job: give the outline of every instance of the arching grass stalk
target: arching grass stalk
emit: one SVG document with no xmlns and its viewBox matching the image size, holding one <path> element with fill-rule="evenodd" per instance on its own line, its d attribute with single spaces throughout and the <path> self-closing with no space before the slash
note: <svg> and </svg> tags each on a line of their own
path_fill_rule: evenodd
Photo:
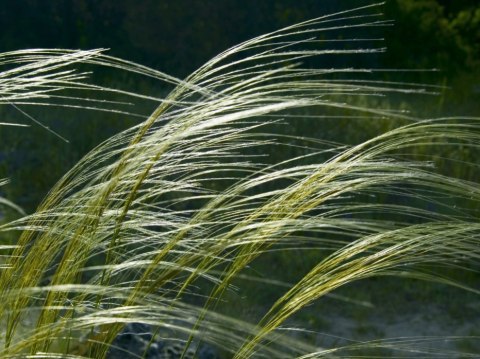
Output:
<svg viewBox="0 0 480 359">
<path fill-rule="evenodd" d="M 480 122 L 477 118 L 420 120 L 386 110 L 359 105 L 357 99 L 423 91 L 414 85 L 363 79 L 377 71 L 363 68 L 303 68 L 298 61 L 317 56 L 345 56 L 381 52 L 382 48 L 370 48 L 371 38 L 353 38 L 348 49 L 339 49 L 316 37 L 348 29 L 365 29 L 388 25 L 377 12 L 378 4 L 313 19 L 249 40 L 218 55 L 183 81 L 97 52 L 83 54 L 79 61 L 153 77 L 176 86 L 147 120 L 99 145 L 58 182 L 34 214 L 3 226 L 3 230 L 23 230 L 15 249 L 9 255 L 0 275 L 2 339 L 1 357 L 105 357 L 126 323 L 145 323 L 157 328 L 159 333 L 173 333 L 186 342 L 185 349 L 205 340 L 235 358 L 266 357 L 341 357 L 364 347 L 412 350 L 423 341 L 376 341 L 339 348 L 319 348 L 282 330 L 282 325 L 304 307 L 347 284 L 376 275 L 419 278 L 463 286 L 459 282 L 430 274 L 425 268 L 443 266 L 457 270 L 476 267 L 480 254 L 478 216 L 480 193 L 477 184 L 438 173 L 432 163 L 433 155 L 420 161 L 414 155 L 416 150 L 461 144 L 477 151 L 480 138 Z M 258 323 L 249 323 L 244 317 L 221 314 L 224 295 L 243 271 L 266 253 L 304 246 L 308 242 L 309 247 L 327 249 L 295 283 L 271 303 Z M 279 121 L 295 126 L 304 112 L 308 110 L 311 128 L 322 128 L 324 117 L 380 116 L 394 122 L 393 128 L 358 144 L 343 145 L 299 135 L 277 134 Z M 55 104 L 51 92 L 65 88 L 128 96 L 132 99 L 155 99 L 148 96 L 84 83 L 84 79 L 68 71 L 60 76 L 43 90 L 30 92 L 30 98 Z M 27 63 L 25 72 L 48 74 L 64 65 L 54 59 L 80 56 L 73 51 L 39 50 L 3 56 L 5 62 Z M 11 103 L 29 96 L 27 90 L 9 94 Z M 445 197 L 462 203 L 462 208 L 454 208 Z M 476 163 L 463 163 L 477 172 Z M 70 96 L 73 106 L 79 97 Z M 40 66 L 31 59 L 46 62 Z"/>
</svg>

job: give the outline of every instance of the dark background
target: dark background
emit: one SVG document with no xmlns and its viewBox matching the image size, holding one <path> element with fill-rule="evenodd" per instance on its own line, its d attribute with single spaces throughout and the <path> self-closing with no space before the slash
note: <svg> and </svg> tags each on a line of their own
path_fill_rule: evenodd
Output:
<svg viewBox="0 0 480 359">
<path fill-rule="evenodd" d="M 305 19 L 372 3 L 368 0 L 191 0 L 58 0 L 54 1 L 32 0 L 3 0 L 0 12 L 0 51 L 28 48 L 110 48 L 110 54 L 151 66 L 177 76 L 185 76 L 213 56 L 231 46 L 255 36 Z M 477 0 L 389 0 L 384 8 L 386 18 L 396 20 L 395 28 L 384 29 L 388 52 L 381 64 L 388 67 L 435 67 L 451 73 L 478 68 L 480 39 L 480 11 Z"/>
</svg>

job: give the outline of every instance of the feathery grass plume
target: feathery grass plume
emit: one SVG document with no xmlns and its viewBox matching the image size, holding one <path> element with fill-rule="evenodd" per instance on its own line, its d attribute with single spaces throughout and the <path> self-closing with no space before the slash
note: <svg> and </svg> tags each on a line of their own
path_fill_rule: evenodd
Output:
<svg viewBox="0 0 480 359">
<path fill-rule="evenodd" d="M 48 104 L 48 100 L 52 98 L 53 94 L 61 91 L 69 87 L 75 87 L 82 88 L 86 86 L 84 82 L 86 73 L 79 73 L 67 67 L 75 63 L 87 61 L 100 54 L 100 50 L 84 51 L 38 50 L 20 50 L 0 54 L 0 67 L 7 69 L 0 71 L 0 105 L 8 105 L 13 106 L 31 120 L 62 139 L 64 138 L 53 131 L 22 110 L 18 106 L 22 104 L 42 104 Z M 26 215 L 23 209 L 4 198 L 0 198 L 0 204 L 9 207 L 22 215 Z M 8 126 L 27 127 L 29 125 L 2 121 L 0 126 Z M 2 179 L 0 186 L 6 185 L 7 181 Z"/>
<path fill-rule="evenodd" d="M 356 56 L 384 51 L 380 48 L 363 47 L 373 39 L 352 38 L 348 49 L 341 49 L 318 36 L 351 29 L 359 30 L 386 25 L 376 4 L 308 20 L 247 41 L 216 56 L 183 81 L 106 55 L 82 58 L 85 63 L 108 66 L 157 78 L 176 86 L 147 120 L 99 145 L 58 182 L 35 213 L 3 226 L 2 230 L 23 230 L 15 248 L 10 252 L 0 275 L 2 339 L 1 358 L 105 358 L 116 345 L 115 340 L 127 323 L 150 324 L 160 337 L 173 336 L 184 343 L 184 356 L 189 347 L 197 351 L 202 342 L 209 343 L 228 357 L 299 357 L 303 358 L 353 357 L 363 348 L 382 348 L 409 354 L 414 350 L 427 357 L 443 354 L 422 347 L 422 343 L 437 338 L 382 340 L 335 348 L 319 348 L 284 327 L 286 321 L 307 305 L 352 282 L 374 276 L 410 277 L 442 282 L 476 292 L 479 290 L 431 272 L 439 267 L 478 270 L 480 228 L 477 220 L 480 195 L 477 184 L 435 172 L 432 162 L 418 160 L 411 154 L 417 146 L 434 148 L 458 143 L 478 149 L 480 124 L 477 118 L 416 120 L 398 112 L 359 105 L 355 98 L 386 96 L 390 93 L 420 93 L 423 89 L 398 83 L 364 80 L 376 70 L 350 67 L 333 69 L 303 67 L 299 62 L 315 56 Z M 258 323 L 251 323 L 233 310 L 222 312 L 229 304 L 224 299 L 244 270 L 268 253 L 304 247 L 324 249 L 323 255 L 283 295 L 273 300 Z M 280 121 L 293 125 L 302 115 L 306 110 L 313 126 L 322 126 L 322 117 L 345 116 L 383 117 L 397 124 L 392 129 L 361 143 L 348 146 L 306 137 L 276 134 Z M 59 76 L 53 86 L 40 84 L 30 97 L 49 95 L 58 83 L 68 82 L 68 88 L 108 91 L 145 99 L 149 97 L 86 84 L 69 72 Z M 28 94 L 23 87 L 10 92 L 9 102 L 21 103 Z M 42 58 L 60 54 L 55 50 L 42 50 L 35 54 Z M 446 198 L 462 201 L 463 208 L 452 208 Z M 15 62 L 30 61 L 31 55 L 16 54 Z M 280 149 L 295 155 L 278 160 Z M 42 73 L 51 66 L 45 64 L 30 71 Z M 475 163 L 463 164 L 477 170 Z"/>
</svg>

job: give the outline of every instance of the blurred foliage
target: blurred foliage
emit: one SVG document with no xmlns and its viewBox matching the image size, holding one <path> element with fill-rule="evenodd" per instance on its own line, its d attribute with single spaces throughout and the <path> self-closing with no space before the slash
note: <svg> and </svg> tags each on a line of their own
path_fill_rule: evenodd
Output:
<svg viewBox="0 0 480 359">
<path fill-rule="evenodd" d="M 223 1 L 209 0 L 146 0 L 141 2 L 102 0 L 63 0 L 48 2 L 37 0 L 9 0 L 1 2 L 0 17 L 2 26 L 0 51 L 22 48 L 48 47 L 87 48 L 102 47 L 111 48 L 112 54 L 158 68 L 178 76 L 185 76 L 207 60 L 226 48 L 263 33 L 309 18 L 371 3 L 366 0 L 357 1 L 309 0 L 299 1 L 285 0 L 280 1 L 228 0 Z M 386 40 L 389 51 L 382 61 L 382 66 L 407 68 L 436 67 L 449 71 L 476 65 L 479 61 L 480 11 L 476 0 L 389 0 L 385 6 L 386 19 L 395 19 L 395 28 L 386 29 Z"/>
<path fill-rule="evenodd" d="M 395 26 L 386 33 L 386 41 L 388 50 L 385 56 L 385 65 L 389 67 L 409 69 L 436 69 L 440 72 L 432 74 L 416 72 L 403 78 L 414 81 L 430 81 L 437 78 L 437 83 L 446 87 L 441 94 L 438 115 L 462 114 L 469 115 L 479 114 L 480 78 L 480 8 L 476 0 L 392 0 L 387 2 L 385 10 L 387 18 L 395 18 Z"/>
<path fill-rule="evenodd" d="M 460 72 L 474 67 L 479 64 L 480 22 L 480 8 L 472 5 L 470 1 L 456 1 L 456 7 L 449 11 L 438 1 L 432 0 L 387 1 L 386 10 L 387 17 L 395 19 L 396 24 L 395 28 L 388 32 L 387 41 L 389 48 L 387 54 L 387 63 L 395 67 L 412 68 L 437 68 L 450 73 Z M 459 7 L 462 2 L 465 7 Z"/>
</svg>

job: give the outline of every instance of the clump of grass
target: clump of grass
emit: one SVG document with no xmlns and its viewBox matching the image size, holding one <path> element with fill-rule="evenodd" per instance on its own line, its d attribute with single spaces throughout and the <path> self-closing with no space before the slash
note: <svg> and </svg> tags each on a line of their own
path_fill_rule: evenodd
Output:
<svg viewBox="0 0 480 359">
<path fill-rule="evenodd" d="M 303 68 L 299 61 L 316 56 L 353 55 L 381 52 L 382 48 L 363 48 L 362 38 L 352 39 L 350 49 L 329 48 L 326 40 L 317 40 L 316 35 L 347 28 L 362 29 L 387 25 L 373 5 L 309 20 L 244 42 L 216 56 L 183 81 L 94 51 L 80 61 L 131 71 L 172 83 L 176 86 L 144 122 L 105 141 L 86 156 L 56 184 L 35 213 L 5 225 L 2 230 L 22 230 L 14 249 L 7 253 L 0 277 L 2 338 L 2 358 L 104 357 L 126 323 L 145 323 L 157 328 L 160 335 L 172 331 L 185 342 L 185 350 L 204 340 L 236 358 L 265 357 L 349 357 L 359 349 L 422 350 L 422 339 L 379 341 L 338 348 L 319 348 L 292 335 L 282 325 L 302 308 L 349 283 L 374 276 L 406 276 L 452 284 L 471 291 L 479 291 L 431 272 L 436 268 L 448 267 L 457 270 L 477 270 L 480 228 L 477 220 L 480 195 L 477 184 L 437 173 L 430 162 L 409 159 L 408 153 L 416 146 L 461 144 L 478 148 L 480 124 L 477 118 L 416 120 L 396 112 L 357 105 L 354 98 L 423 91 L 413 85 L 365 80 L 374 70 L 349 68 L 333 69 Z M 257 324 L 219 313 L 226 291 L 235 290 L 231 282 L 264 253 L 303 246 L 326 249 L 309 271 L 274 301 Z M 279 121 L 295 126 L 294 112 L 308 108 L 313 126 L 322 126 L 322 114 L 357 111 L 361 116 L 389 118 L 400 125 L 359 144 L 347 145 L 295 136 L 297 155 L 270 163 L 263 154 L 292 145 L 291 138 L 272 133 Z M 85 84 L 82 77 L 58 71 L 53 86 L 17 91 L 4 104 L 34 96 L 51 103 L 56 99 L 50 92 L 67 87 L 142 98 L 146 96 Z M 13 61 L 34 64 L 32 72 L 58 69 L 32 61 L 77 56 L 77 52 L 37 51 L 15 54 Z M 462 200 L 463 208 L 452 208 L 446 198 Z M 75 96 L 68 98 L 75 104 L 79 99 Z M 96 109 L 107 110 L 102 102 Z"/>
</svg>

